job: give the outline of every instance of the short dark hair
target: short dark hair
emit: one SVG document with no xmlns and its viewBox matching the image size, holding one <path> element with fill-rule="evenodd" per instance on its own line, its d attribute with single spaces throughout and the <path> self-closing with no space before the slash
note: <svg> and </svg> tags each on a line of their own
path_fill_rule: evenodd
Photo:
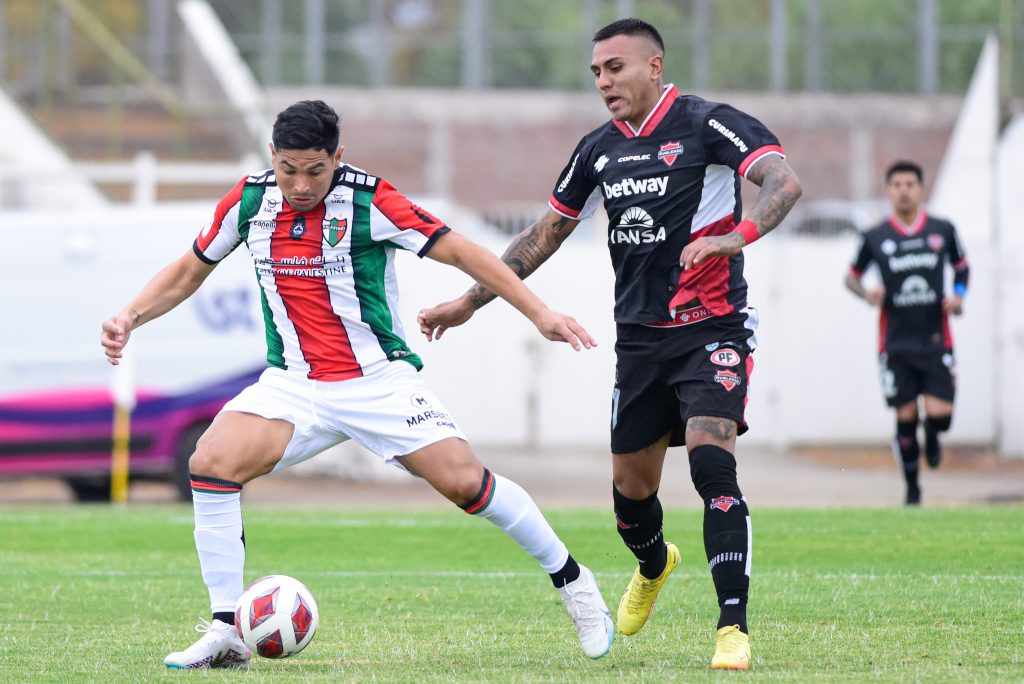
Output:
<svg viewBox="0 0 1024 684">
<path fill-rule="evenodd" d="M 594 43 L 609 39 L 617 35 L 642 36 L 655 42 L 663 54 L 665 50 L 664 41 L 656 28 L 648 22 L 635 18 L 624 18 L 611 23 L 597 31 L 592 38 Z"/>
<path fill-rule="evenodd" d="M 272 141 L 276 150 L 289 149 L 321 149 L 332 155 L 338 148 L 340 137 L 340 117 L 330 106 L 319 100 L 305 100 L 294 103 L 279 113 L 273 126 Z"/>
<path fill-rule="evenodd" d="M 908 172 L 915 174 L 919 183 L 923 183 L 923 171 L 920 165 L 914 162 L 906 160 L 898 160 L 888 167 L 885 177 L 886 183 L 889 183 L 894 174 Z"/>
</svg>

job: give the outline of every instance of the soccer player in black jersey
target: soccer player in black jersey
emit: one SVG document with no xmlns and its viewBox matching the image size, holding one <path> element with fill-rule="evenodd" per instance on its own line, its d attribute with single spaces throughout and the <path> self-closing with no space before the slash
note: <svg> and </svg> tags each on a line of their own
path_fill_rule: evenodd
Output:
<svg viewBox="0 0 1024 684">
<path fill-rule="evenodd" d="M 546 215 L 515 238 L 502 258 L 523 278 L 537 270 L 602 199 L 609 217 L 608 244 L 615 273 L 616 378 L 612 399 L 611 434 L 614 506 L 618 533 L 640 563 L 617 609 L 618 629 L 626 635 L 636 634 L 646 623 L 660 590 L 681 558 L 675 545 L 664 541 L 658 493 L 667 446 L 687 446 L 693 483 L 704 502 L 704 545 L 720 608 L 713 669 L 748 669 L 750 656 L 746 611 L 750 570 L 751 532 L 747 503 L 736 483 L 735 438 L 747 429 L 744 413 L 758 318 L 746 302 L 742 249 L 776 227 L 801 195 L 801 185 L 784 158 L 778 139 L 759 121 L 733 107 L 684 94 L 663 81 L 664 44 L 656 28 L 638 19 L 622 19 L 597 31 L 591 67 L 597 88 L 613 118 L 581 139 L 556 183 Z M 438 339 L 446 329 L 463 323 L 495 296 L 478 284 L 460 298 L 420 312 L 419 324 L 427 339 Z M 739 192 L 741 176 L 762 187 L 753 208 L 743 217 Z"/>
<path fill-rule="evenodd" d="M 924 412 L 925 459 L 930 467 L 937 468 L 942 458 L 938 434 L 950 428 L 953 408 L 955 370 L 952 338 L 947 315 L 961 315 L 970 269 L 956 230 L 950 222 L 927 215 L 923 208 L 923 173 L 919 164 L 899 160 L 886 171 L 886 190 L 893 212 L 885 221 L 865 233 L 845 281 L 848 288 L 873 306 L 880 307 L 879 357 L 882 386 L 888 405 L 896 409 L 897 428 L 893 448 L 906 480 L 906 504 L 918 505 L 921 497 L 918 476 L 919 444 L 918 439 L 919 397 L 923 396 Z M 861 279 L 870 264 L 877 264 L 883 286 L 866 290 Z M 945 294 L 945 269 L 947 261 L 953 268 L 953 293 Z"/>
</svg>

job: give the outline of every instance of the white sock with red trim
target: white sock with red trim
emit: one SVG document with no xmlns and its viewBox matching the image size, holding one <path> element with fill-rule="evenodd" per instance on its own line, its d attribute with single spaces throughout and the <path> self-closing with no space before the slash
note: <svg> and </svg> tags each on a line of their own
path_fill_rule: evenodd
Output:
<svg viewBox="0 0 1024 684">
<path fill-rule="evenodd" d="M 533 558 L 537 560 L 546 573 L 554 573 L 562 569 L 569 557 L 569 553 L 564 543 L 560 540 L 528 493 L 514 482 L 499 475 L 492 475 L 494 492 L 489 503 L 473 514 L 488 520 L 500 528 Z"/>
<path fill-rule="evenodd" d="M 209 590 L 212 612 L 234 612 L 236 603 L 243 591 L 243 577 L 245 550 L 240 502 L 240 492 L 228 493 L 212 493 L 193 490 L 195 525 L 194 537 L 203 579 Z"/>
</svg>

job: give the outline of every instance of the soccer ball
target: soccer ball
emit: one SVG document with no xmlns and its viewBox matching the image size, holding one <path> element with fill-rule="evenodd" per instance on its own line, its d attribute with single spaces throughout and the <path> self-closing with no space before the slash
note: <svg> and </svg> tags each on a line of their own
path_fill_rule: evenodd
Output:
<svg viewBox="0 0 1024 684">
<path fill-rule="evenodd" d="M 241 638 L 252 651 L 266 658 L 283 658 L 296 654 L 305 648 L 313 638 L 319 622 L 318 608 L 310 591 L 300 582 L 292 577 L 281 575 L 270 575 L 252 582 L 246 589 L 236 605 L 235 624 Z"/>
</svg>

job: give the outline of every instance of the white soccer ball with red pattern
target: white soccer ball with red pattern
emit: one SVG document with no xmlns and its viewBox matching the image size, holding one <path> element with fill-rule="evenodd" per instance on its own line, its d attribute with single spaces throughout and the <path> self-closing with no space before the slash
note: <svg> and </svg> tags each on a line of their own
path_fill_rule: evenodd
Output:
<svg viewBox="0 0 1024 684">
<path fill-rule="evenodd" d="M 235 616 L 236 627 L 244 643 L 255 653 L 268 658 L 284 658 L 302 651 L 312 639 L 318 626 L 319 618 L 317 605 L 310 591 L 300 582 L 292 577 L 281 575 L 272 575 L 256 580 L 247 587 L 236 606 Z"/>
</svg>

